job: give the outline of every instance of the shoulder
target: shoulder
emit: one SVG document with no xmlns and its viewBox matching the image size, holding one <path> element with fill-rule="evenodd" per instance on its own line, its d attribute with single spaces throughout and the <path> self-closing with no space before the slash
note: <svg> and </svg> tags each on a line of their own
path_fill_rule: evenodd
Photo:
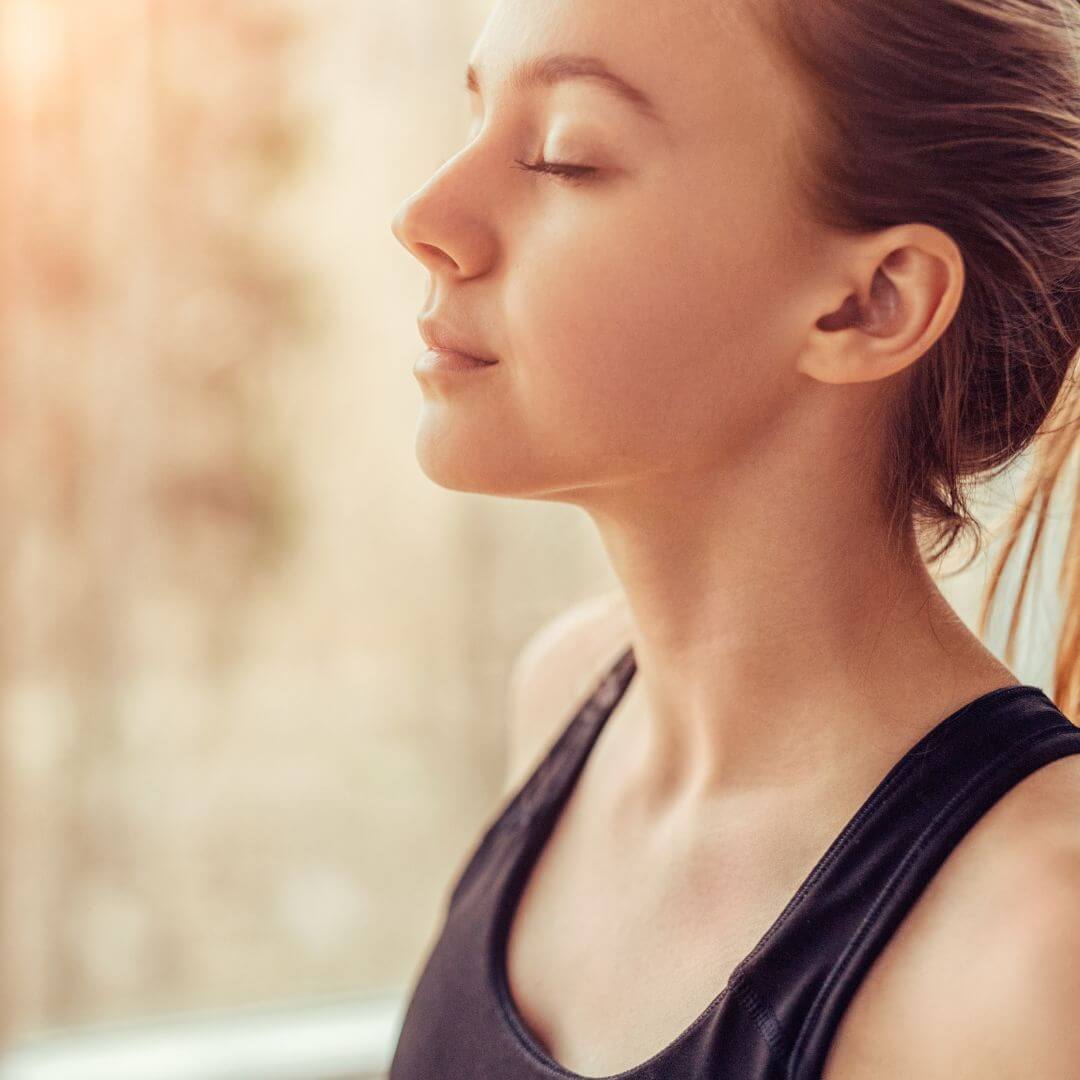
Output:
<svg viewBox="0 0 1080 1080">
<path fill-rule="evenodd" d="M 1022 892 L 1013 893 L 1015 923 L 994 942 L 987 943 L 988 955 L 996 961 L 994 971 L 986 970 L 984 978 L 966 987 L 977 1007 L 969 1022 L 969 1065 L 988 1080 L 1037 1076 L 1043 1080 L 1071 1080 L 1080 1071 L 1080 1025 L 1075 1014 L 1080 996 L 1080 842 L 1070 848 L 1044 852 L 1032 859 Z M 1080 833 L 1080 815 L 1073 822 Z"/>
<path fill-rule="evenodd" d="M 612 665 L 629 643 L 630 619 L 621 588 L 584 599 L 546 621 L 528 638 L 514 660 L 509 681 L 506 740 L 507 773 L 504 790 L 514 790 L 534 768 L 603 672 Z"/>
<path fill-rule="evenodd" d="M 1080 993 L 1080 755 L 1074 754 L 1043 765 L 1014 786 L 975 825 L 941 867 L 866 976 L 845 1013 L 833 1042 L 822 1080 L 897 1080 L 915 1075 L 931 1080 L 971 1076 L 986 1080 L 1069 1080 L 1079 1074 L 1080 1026 L 1076 1022 L 1076 1002 Z"/>
</svg>

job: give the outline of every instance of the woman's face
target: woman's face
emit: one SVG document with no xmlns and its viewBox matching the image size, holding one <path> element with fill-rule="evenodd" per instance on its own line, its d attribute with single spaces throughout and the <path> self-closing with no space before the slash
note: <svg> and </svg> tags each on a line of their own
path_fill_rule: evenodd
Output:
<svg viewBox="0 0 1080 1080">
<path fill-rule="evenodd" d="M 431 275 L 424 312 L 498 364 L 455 376 L 418 374 L 423 400 L 416 446 L 420 466 L 433 481 L 452 489 L 583 502 L 614 484 L 645 482 L 671 475 L 713 477 L 733 456 L 751 454 L 806 382 L 792 361 L 816 316 L 809 293 L 816 234 L 794 195 L 787 155 L 804 120 L 796 86 L 777 68 L 736 2 L 709 0 L 628 4 L 620 0 L 502 0 L 489 18 L 471 56 L 480 91 L 468 95 L 474 121 L 467 141 L 396 213 L 392 231 Z M 523 87 L 510 74 L 517 66 L 562 53 L 595 57 L 651 100 L 655 116 L 591 77 Z M 538 160 L 590 168 L 577 182 L 521 168 Z"/>
</svg>

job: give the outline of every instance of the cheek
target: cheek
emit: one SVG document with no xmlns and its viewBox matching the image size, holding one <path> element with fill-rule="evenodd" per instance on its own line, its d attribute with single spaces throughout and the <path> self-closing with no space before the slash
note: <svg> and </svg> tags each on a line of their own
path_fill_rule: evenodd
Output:
<svg viewBox="0 0 1080 1080">
<path fill-rule="evenodd" d="M 692 214 L 666 197 L 649 204 L 627 205 L 612 214 L 584 209 L 574 229 L 546 234 L 543 247 L 514 275 L 510 317 L 525 351 L 520 377 L 527 414 L 539 430 L 581 433 L 581 437 L 630 448 L 634 439 L 653 452 L 681 453 L 688 441 L 704 453 L 768 407 L 769 312 L 777 301 L 770 254 L 762 244 L 747 244 L 739 234 L 718 227 L 715 206 Z"/>
</svg>

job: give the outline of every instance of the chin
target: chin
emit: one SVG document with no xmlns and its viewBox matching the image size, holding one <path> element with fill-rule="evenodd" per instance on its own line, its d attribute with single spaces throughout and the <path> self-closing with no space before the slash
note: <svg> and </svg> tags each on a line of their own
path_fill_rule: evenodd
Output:
<svg viewBox="0 0 1080 1080">
<path fill-rule="evenodd" d="M 507 479 L 504 469 L 505 464 L 473 442 L 447 437 L 445 433 L 432 430 L 422 423 L 417 431 L 415 443 L 415 456 L 421 471 L 433 483 L 447 490 L 485 494 L 503 494 Z"/>
<path fill-rule="evenodd" d="M 416 460 L 423 474 L 433 483 L 447 490 L 510 498 L 560 501 L 560 488 L 531 474 L 525 461 L 511 461 L 501 447 L 465 440 L 463 448 L 461 440 L 448 438 L 444 434 L 426 429 L 422 424 L 417 431 L 415 446 Z"/>
</svg>

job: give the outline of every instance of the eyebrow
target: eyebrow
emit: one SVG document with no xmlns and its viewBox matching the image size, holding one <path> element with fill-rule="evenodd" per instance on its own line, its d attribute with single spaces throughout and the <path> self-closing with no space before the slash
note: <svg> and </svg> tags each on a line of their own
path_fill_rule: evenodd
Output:
<svg viewBox="0 0 1080 1080">
<path fill-rule="evenodd" d="M 563 82 L 580 79 L 593 81 L 633 107 L 641 115 L 658 123 L 664 123 L 659 111 L 653 100 L 642 90 L 616 74 L 598 57 L 582 54 L 558 53 L 536 57 L 515 65 L 508 76 L 508 82 L 515 91 L 522 92 L 535 87 L 551 87 Z M 471 93 L 480 94 L 479 74 L 471 62 L 466 69 L 465 88 Z"/>
</svg>

